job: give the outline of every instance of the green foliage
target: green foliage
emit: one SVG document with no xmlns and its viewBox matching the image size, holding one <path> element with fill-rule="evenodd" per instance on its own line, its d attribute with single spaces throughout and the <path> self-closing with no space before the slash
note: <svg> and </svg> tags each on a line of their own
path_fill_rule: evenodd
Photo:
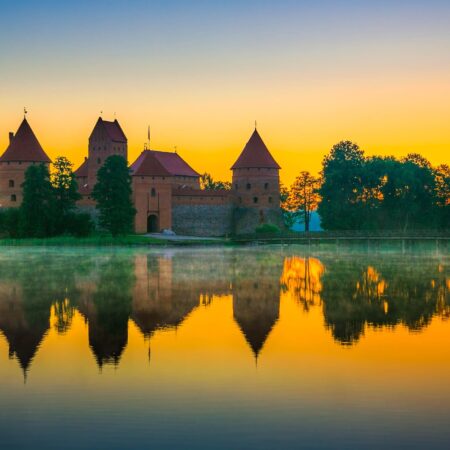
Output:
<svg viewBox="0 0 450 450">
<path fill-rule="evenodd" d="M 230 182 L 220 181 L 215 181 L 212 176 L 208 173 L 205 172 L 205 173 L 200 176 L 200 186 L 202 190 L 231 190 L 231 184 Z"/>
<path fill-rule="evenodd" d="M 32 165 L 26 170 L 24 183 L 22 184 L 23 192 L 23 200 L 20 209 L 20 214 L 19 229 L 20 235 L 32 237 L 44 237 L 53 235 L 55 231 L 55 197 L 50 178 L 48 166 L 43 163 L 38 165 Z"/>
<path fill-rule="evenodd" d="M 365 158 L 363 152 L 354 144 L 346 140 L 334 146 L 329 154 L 324 159 L 322 172 L 323 182 L 319 192 L 322 198 L 318 208 L 323 228 L 327 230 L 400 230 L 404 231 L 425 229 L 444 228 L 449 225 L 444 216 L 449 213 L 445 206 L 448 202 L 448 185 L 446 181 L 445 169 L 439 172 L 431 167 L 430 163 L 419 154 L 410 154 L 401 161 L 391 157 L 384 158 L 378 157 Z"/>
<path fill-rule="evenodd" d="M 305 226 L 305 232 L 309 232 L 309 227 L 312 211 L 316 210 L 318 205 L 319 197 L 318 193 L 320 184 L 320 179 L 311 175 L 308 171 L 302 171 L 296 178 L 290 189 L 288 197 L 285 203 L 288 205 L 288 209 L 292 212 L 296 212 L 297 216 L 302 220 Z"/>
<path fill-rule="evenodd" d="M 9 208 L 0 212 L 0 233 L 8 236 L 12 238 L 16 238 L 19 237 L 19 229 L 20 213 L 19 209 L 15 208 Z"/>
<path fill-rule="evenodd" d="M 263 234 L 264 233 L 278 233 L 281 231 L 280 230 L 276 225 L 272 224 L 264 223 L 266 224 L 262 224 L 255 228 L 255 232 Z"/>
<path fill-rule="evenodd" d="M 65 231 L 71 235 L 78 237 L 86 237 L 90 235 L 94 230 L 95 226 L 89 213 L 79 213 L 71 212 L 66 215 L 66 220 Z"/>
<path fill-rule="evenodd" d="M 66 158 L 61 156 L 56 158 L 53 164 L 54 171 L 51 178 L 55 201 L 55 223 L 56 233 L 60 234 L 70 229 L 76 232 L 76 223 L 82 225 L 83 219 L 76 216 L 73 212 L 76 207 L 76 203 L 81 197 L 78 191 L 77 183 L 72 169 L 74 165 Z"/>
<path fill-rule="evenodd" d="M 292 229 L 298 218 L 301 212 L 297 209 L 293 209 L 290 200 L 290 192 L 288 188 L 282 184 L 280 186 L 280 202 L 283 220 L 284 225 L 288 230 Z"/>
<path fill-rule="evenodd" d="M 355 229 L 359 228 L 360 223 L 358 199 L 360 196 L 363 188 L 361 179 L 364 160 L 364 156 L 362 150 L 355 144 L 349 141 L 342 141 L 335 145 L 331 150 L 330 154 L 324 157 L 322 175 L 323 181 L 319 193 L 322 199 L 319 205 L 318 211 L 321 217 L 321 223 L 324 229 Z"/>
<path fill-rule="evenodd" d="M 136 211 L 132 203 L 131 197 L 132 193 L 131 178 L 126 160 L 121 156 L 117 155 L 113 155 L 107 158 L 103 166 L 98 170 L 97 177 L 97 183 L 94 187 L 92 195 L 97 203 L 97 208 L 100 212 L 99 219 L 100 226 L 107 230 L 114 236 L 127 234 L 132 230 L 134 218 Z"/>
</svg>

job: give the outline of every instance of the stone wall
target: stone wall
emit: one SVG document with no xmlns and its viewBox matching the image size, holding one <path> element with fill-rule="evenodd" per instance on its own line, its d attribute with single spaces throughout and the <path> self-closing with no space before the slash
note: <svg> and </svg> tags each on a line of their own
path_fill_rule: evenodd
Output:
<svg viewBox="0 0 450 450">
<path fill-rule="evenodd" d="M 279 208 L 251 208 L 239 207 L 234 210 L 233 220 L 234 226 L 233 232 L 236 234 L 250 234 L 255 232 L 256 227 L 263 224 L 272 224 L 277 226 L 280 230 L 284 230 L 284 226 L 281 209 Z"/>
<path fill-rule="evenodd" d="M 172 230 L 179 235 L 184 235 L 210 237 L 216 237 L 228 235 L 232 233 L 233 212 L 234 206 L 230 203 L 212 204 L 208 205 L 196 204 L 182 204 L 174 205 L 172 211 Z"/>
</svg>

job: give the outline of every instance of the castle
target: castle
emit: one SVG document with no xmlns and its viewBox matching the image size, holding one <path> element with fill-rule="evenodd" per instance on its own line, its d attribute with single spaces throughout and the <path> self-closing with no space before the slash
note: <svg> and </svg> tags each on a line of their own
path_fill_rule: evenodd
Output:
<svg viewBox="0 0 450 450">
<path fill-rule="evenodd" d="M 138 157 L 130 166 L 132 180 L 133 202 L 136 209 L 135 233 L 157 232 L 168 229 L 182 235 L 220 236 L 253 232 L 258 225 L 269 223 L 282 227 L 280 201 L 279 166 L 272 156 L 255 127 L 252 135 L 232 167 L 232 190 L 205 190 L 200 188 L 200 175 L 178 153 L 144 149 Z M 0 158 L 0 208 L 18 207 L 22 200 L 22 185 L 26 169 L 33 164 L 50 164 L 50 159 L 41 146 L 25 117 L 16 133 L 9 133 L 9 146 Z M 75 173 L 82 198 L 79 202 L 79 208 L 96 216 L 95 202 L 91 197 L 92 189 L 96 182 L 98 170 L 110 155 L 121 155 L 128 161 L 128 140 L 118 121 L 107 121 L 99 117 L 89 138 L 88 155 Z"/>
</svg>

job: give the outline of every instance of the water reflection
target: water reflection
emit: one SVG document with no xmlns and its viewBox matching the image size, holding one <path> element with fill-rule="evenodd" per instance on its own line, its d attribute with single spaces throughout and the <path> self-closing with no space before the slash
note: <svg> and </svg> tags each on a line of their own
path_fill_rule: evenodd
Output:
<svg viewBox="0 0 450 450">
<path fill-rule="evenodd" d="M 231 296 L 233 318 L 254 356 L 258 357 L 279 319 L 281 302 L 285 295 L 295 300 L 306 314 L 313 308 L 321 308 L 325 326 L 338 344 L 353 345 L 361 339 L 367 328 L 394 327 L 400 324 L 417 333 L 428 325 L 435 315 L 445 319 L 450 316 L 448 269 L 442 258 L 413 258 L 369 256 L 348 258 L 323 255 L 319 257 L 301 256 L 290 250 L 282 251 L 278 249 L 209 251 L 184 251 L 152 253 L 125 251 L 94 253 L 89 251 L 68 253 L 46 252 L 12 252 L 3 254 L 0 261 L 0 329 L 9 344 L 9 357 L 16 358 L 25 374 L 50 327 L 50 315 L 54 317 L 54 329 L 61 335 L 69 332 L 76 310 L 82 315 L 87 324 L 89 345 L 99 367 L 108 364 L 118 365 L 128 342 L 129 322 L 131 318 L 146 339 L 151 339 L 157 331 L 177 328 L 199 308 L 208 308 L 212 303 Z"/>
</svg>

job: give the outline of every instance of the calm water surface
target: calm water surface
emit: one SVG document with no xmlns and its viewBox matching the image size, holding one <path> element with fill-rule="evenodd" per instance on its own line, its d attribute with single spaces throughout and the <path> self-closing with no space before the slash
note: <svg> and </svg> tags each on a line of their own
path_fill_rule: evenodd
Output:
<svg viewBox="0 0 450 450">
<path fill-rule="evenodd" d="M 4 449 L 36 448 L 51 449 L 111 449 L 144 448 L 167 449 L 416 448 L 450 448 L 450 279 L 448 255 L 436 251 L 417 253 L 307 253 L 303 247 L 273 247 L 230 249 L 133 250 L 1 249 L 0 257 L 0 447 Z"/>
</svg>

